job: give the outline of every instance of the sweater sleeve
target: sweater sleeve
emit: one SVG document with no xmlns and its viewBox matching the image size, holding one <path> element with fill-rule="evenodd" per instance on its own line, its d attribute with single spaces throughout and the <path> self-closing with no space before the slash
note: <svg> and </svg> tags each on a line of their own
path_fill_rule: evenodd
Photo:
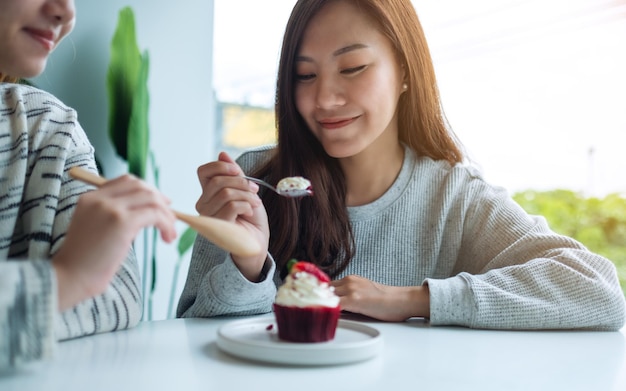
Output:
<svg viewBox="0 0 626 391">
<path fill-rule="evenodd" d="M 511 199 L 504 189 L 493 188 L 478 179 L 471 182 L 467 194 L 467 210 L 461 247 L 453 276 L 445 279 L 425 279 L 430 289 L 431 307 L 431 323 L 435 325 L 464 325 L 477 328 L 516 329 L 582 329 L 619 330 L 624 324 L 626 311 L 624 296 L 620 288 L 615 267 L 609 260 L 591 252 L 575 240 L 557 234 L 550 230 L 544 218 L 529 215 Z"/>
<path fill-rule="evenodd" d="M 265 275 L 261 282 L 251 282 L 244 277 L 233 262 L 229 254 L 199 235 L 194 245 L 186 283 L 180 298 L 177 310 L 177 317 L 207 317 L 223 315 L 250 315 L 270 312 L 276 291 L 276 285 L 272 278 L 276 269 L 274 260 L 269 254 L 264 267 Z"/>
<path fill-rule="evenodd" d="M 51 326 L 54 322 L 57 313 L 56 288 L 56 281 L 53 275 L 50 263 L 45 261 L 13 262 L 0 262 L 0 368 L 17 366 L 25 362 L 49 358 L 53 355 L 55 348 L 54 330 Z"/>
</svg>

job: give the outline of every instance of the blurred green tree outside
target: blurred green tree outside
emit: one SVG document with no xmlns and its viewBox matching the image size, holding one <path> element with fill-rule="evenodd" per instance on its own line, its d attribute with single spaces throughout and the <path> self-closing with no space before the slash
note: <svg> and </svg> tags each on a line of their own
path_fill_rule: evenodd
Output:
<svg viewBox="0 0 626 391">
<path fill-rule="evenodd" d="M 602 198 L 586 197 L 576 192 L 568 190 L 562 190 L 540 191 L 528 190 L 513 194 L 513 199 L 530 214 L 544 216 L 550 226 L 555 232 L 572 237 L 585 245 L 588 249 L 609 259 L 615 264 L 622 289 L 626 293 L 626 198 L 619 194 L 610 194 Z"/>
</svg>

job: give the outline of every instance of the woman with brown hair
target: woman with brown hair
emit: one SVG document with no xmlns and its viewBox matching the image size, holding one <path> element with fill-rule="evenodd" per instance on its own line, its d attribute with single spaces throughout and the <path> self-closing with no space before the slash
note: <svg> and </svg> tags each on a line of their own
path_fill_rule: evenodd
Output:
<svg viewBox="0 0 626 391">
<path fill-rule="evenodd" d="M 294 7 L 285 32 L 278 73 L 276 101 L 278 144 L 245 152 L 235 163 L 225 154 L 197 170 L 203 191 L 196 208 L 201 214 L 234 221 L 252 232 L 269 252 L 245 259 L 227 254 L 200 237 L 196 241 L 186 286 L 179 302 L 178 315 L 187 317 L 270 312 L 277 286 L 282 283 L 286 264 L 292 257 L 313 262 L 329 273 L 343 310 L 383 320 L 400 321 L 413 317 L 427 317 L 433 325 L 463 325 L 468 327 L 518 329 L 565 328 L 620 329 L 625 319 L 624 299 L 613 264 L 577 242 L 552 232 L 543 218 L 527 215 L 503 190 L 486 183 L 479 172 L 466 163 L 459 143 L 445 122 L 428 47 L 411 0 L 299 0 Z M 262 190 L 240 176 L 245 172 L 274 184 L 284 177 L 300 175 L 311 180 L 315 196 L 292 200 Z"/>
</svg>

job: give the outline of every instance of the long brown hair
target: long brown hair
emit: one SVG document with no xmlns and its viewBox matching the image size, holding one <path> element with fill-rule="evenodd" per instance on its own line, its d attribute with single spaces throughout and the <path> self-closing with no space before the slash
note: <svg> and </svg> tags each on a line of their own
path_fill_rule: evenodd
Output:
<svg viewBox="0 0 626 391">
<path fill-rule="evenodd" d="M 277 133 L 277 147 L 271 159 L 254 173 L 275 183 L 282 177 L 301 175 L 311 180 L 315 196 L 295 200 L 278 197 L 271 192 L 262 193 L 262 198 L 268 213 L 270 228 L 270 249 L 284 277 L 286 263 L 293 257 L 315 263 L 334 277 L 346 268 L 354 254 L 354 242 L 346 204 L 346 187 L 343 173 L 336 159 L 327 155 L 322 146 L 313 135 L 296 109 L 294 92 L 295 86 L 295 58 L 298 53 L 303 34 L 311 18 L 325 5 L 334 0 L 298 0 L 292 11 L 285 30 L 278 70 L 275 105 Z M 425 36 L 411 0 L 349 0 L 376 21 L 380 30 L 390 41 L 400 62 L 404 66 L 408 90 L 402 94 L 398 104 L 398 124 L 400 140 L 421 155 L 455 164 L 463 160 L 463 154 L 454 135 L 447 125 L 442 109 L 434 69 Z"/>
<path fill-rule="evenodd" d="M 0 72 L 0 83 L 15 83 L 19 81 L 19 78 L 12 77 L 4 74 Z"/>
</svg>

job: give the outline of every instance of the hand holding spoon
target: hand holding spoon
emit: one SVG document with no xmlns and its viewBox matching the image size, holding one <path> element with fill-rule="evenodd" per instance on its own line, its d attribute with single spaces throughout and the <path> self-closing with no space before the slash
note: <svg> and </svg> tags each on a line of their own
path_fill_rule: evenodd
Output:
<svg viewBox="0 0 626 391">
<path fill-rule="evenodd" d="M 178 219 L 186 223 L 200 234 L 218 246 L 233 254 L 244 257 L 252 256 L 261 253 L 261 248 L 245 229 L 233 223 L 226 221 L 206 216 L 196 216 L 187 214 L 172 210 Z M 74 167 L 69 170 L 69 175 L 76 179 L 98 187 L 106 183 L 108 180 L 79 167 Z"/>
</svg>

